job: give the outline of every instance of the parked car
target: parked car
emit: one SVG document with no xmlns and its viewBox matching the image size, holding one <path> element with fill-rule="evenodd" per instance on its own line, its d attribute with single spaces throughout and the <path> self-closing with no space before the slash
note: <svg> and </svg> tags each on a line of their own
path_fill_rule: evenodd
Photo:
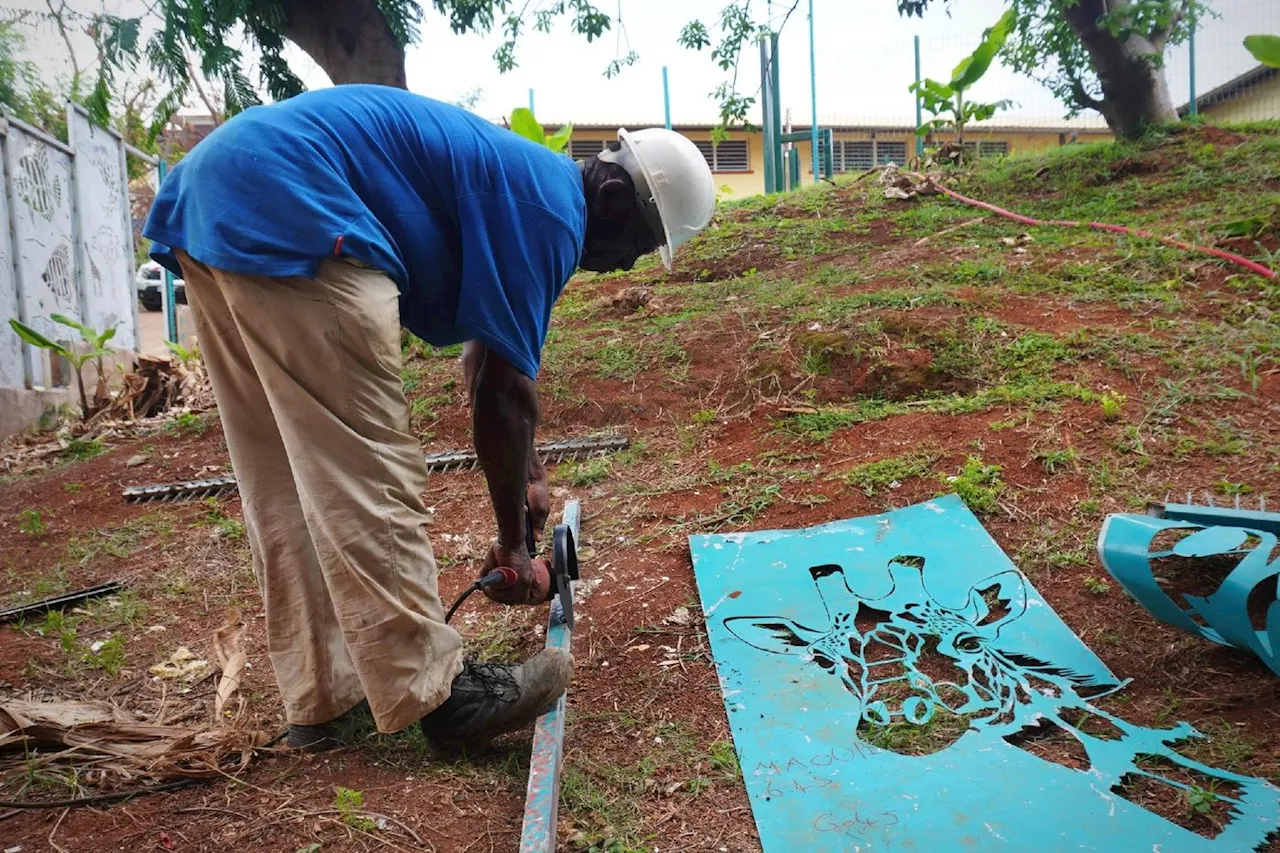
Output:
<svg viewBox="0 0 1280 853">
<path fill-rule="evenodd" d="M 164 270 L 156 261 L 147 261 L 139 267 L 135 280 L 136 291 L 141 307 L 148 311 L 160 311 L 163 305 L 162 292 L 164 285 Z M 186 304 L 185 286 L 183 279 L 174 277 L 174 290 L 176 302 L 180 304 Z"/>
</svg>

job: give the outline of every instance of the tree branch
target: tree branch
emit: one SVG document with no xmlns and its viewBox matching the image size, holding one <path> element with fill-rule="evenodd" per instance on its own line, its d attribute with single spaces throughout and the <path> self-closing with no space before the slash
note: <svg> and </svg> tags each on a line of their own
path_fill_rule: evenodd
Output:
<svg viewBox="0 0 1280 853">
<path fill-rule="evenodd" d="M 186 61 L 189 78 L 196 90 L 200 99 L 208 110 L 215 127 L 223 123 L 224 119 L 223 111 L 216 108 L 206 93 L 200 81 L 200 77 L 191 60 L 184 50 L 184 57 Z"/>
<path fill-rule="evenodd" d="M 1189 14 L 1193 0 L 1182 0 L 1178 10 L 1164 27 L 1155 27 L 1147 37 L 1157 49 L 1162 51 L 1169 37 Z"/>
<path fill-rule="evenodd" d="M 81 70 L 77 61 L 76 54 L 67 30 L 65 20 L 66 0 L 62 0 L 59 8 L 55 9 L 53 0 L 46 0 L 50 15 L 67 49 L 67 55 L 72 65 L 73 72 L 72 83 L 72 93 L 78 93 L 81 76 Z"/>
<path fill-rule="evenodd" d="M 1082 80 L 1076 76 L 1069 77 L 1072 100 L 1075 106 L 1081 109 L 1092 109 L 1102 113 L 1102 102 L 1092 97 L 1087 91 Z"/>
</svg>

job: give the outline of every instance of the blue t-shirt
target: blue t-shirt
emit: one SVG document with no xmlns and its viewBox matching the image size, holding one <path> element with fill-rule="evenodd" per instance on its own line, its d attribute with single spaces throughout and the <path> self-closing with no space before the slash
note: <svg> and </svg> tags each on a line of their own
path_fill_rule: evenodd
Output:
<svg viewBox="0 0 1280 853">
<path fill-rule="evenodd" d="M 201 262 L 233 273 L 314 277 L 321 260 L 346 255 L 386 272 L 399 286 L 402 325 L 439 347 L 476 338 L 528 376 L 536 377 L 552 307 L 581 257 L 586 227 L 586 210 L 580 170 L 571 160 L 459 108 L 394 88 L 369 85 L 345 85 L 306 93 L 274 105 L 251 108 L 215 130 L 172 170 L 157 195 L 143 233 L 154 242 L 152 257 L 176 274 L 182 274 L 171 249 L 180 248 Z"/>
</svg>

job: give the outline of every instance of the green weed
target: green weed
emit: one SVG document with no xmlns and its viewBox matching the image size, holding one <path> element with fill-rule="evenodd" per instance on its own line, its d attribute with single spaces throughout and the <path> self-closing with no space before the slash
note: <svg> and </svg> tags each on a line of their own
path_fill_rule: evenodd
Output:
<svg viewBox="0 0 1280 853">
<path fill-rule="evenodd" d="M 605 457 L 597 457 L 592 459 L 573 463 L 561 470 L 557 470 L 557 479 L 563 480 L 576 487 L 584 487 L 593 485 L 606 479 L 612 471 L 612 461 Z"/>
<path fill-rule="evenodd" d="M 1086 590 L 1091 593 L 1097 595 L 1101 595 L 1110 591 L 1110 584 L 1103 580 L 1092 576 L 1088 576 L 1083 579 L 1083 584 Z"/>
<path fill-rule="evenodd" d="M 846 484 L 860 488 L 869 497 L 890 488 L 909 478 L 927 476 L 941 454 L 931 450 L 926 451 L 922 450 L 896 457 L 860 464 L 839 475 Z"/>
<path fill-rule="evenodd" d="M 19 513 L 18 518 L 19 521 L 18 526 L 19 531 L 30 537 L 38 537 L 43 535 L 47 530 L 47 526 L 39 510 L 28 508 Z"/>
<path fill-rule="evenodd" d="M 232 518 L 226 515 L 223 503 L 216 498 L 211 497 L 204 500 L 207 510 L 202 519 L 203 524 L 215 527 L 218 531 L 218 535 L 230 539 L 243 539 L 246 531 L 244 523 L 238 519 Z"/>
<path fill-rule="evenodd" d="M 986 464 L 981 458 L 970 455 L 956 476 L 943 475 L 940 480 L 962 498 L 968 507 L 976 512 L 992 513 L 999 509 L 999 499 L 1005 487 L 1003 480 L 999 476 L 1003 466 Z"/>
<path fill-rule="evenodd" d="M 1119 419 L 1123 412 L 1123 408 L 1126 398 L 1122 395 L 1108 392 L 1101 397 L 1099 404 L 1103 418 L 1107 421 L 1113 422 Z"/>
<path fill-rule="evenodd" d="M 1034 452 L 1033 457 L 1041 462 L 1047 473 L 1054 474 L 1061 470 L 1074 467 L 1080 456 L 1079 452 L 1073 448 L 1067 448 L 1056 450 L 1043 450 Z"/>
<path fill-rule="evenodd" d="M 82 654 L 83 661 L 93 667 L 101 670 L 111 677 L 117 676 L 124 667 L 126 659 L 124 638 L 118 635 L 112 635 L 109 639 L 102 641 L 86 648 Z"/>
<path fill-rule="evenodd" d="M 97 439 L 86 440 L 78 438 L 70 438 L 64 454 L 78 461 L 85 461 L 93 458 L 105 452 L 107 448 L 103 442 Z"/>
<path fill-rule="evenodd" d="M 363 813 L 364 805 L 363 793 L 358 790 L 337 786 L 333 804 L 344 824 L 368 833 L 376 828 L 375 822 Z"/>
<path fill-rule="evenodd" d="M 187 411 L 175 415 L 165 426 L 165 431 L 171 435 L 182 436 L 202 435 L 207 430 L 207 423 L 202 416 L 193 412 Z"/>
<path fill-rule="evenodd" d="M 703 409 L 693 413 L 692 420 L 695 424 L 702 425 L 708 425 L 714 423 L 718 417 L 717 411 L 712 409 Z"/>
<path fill-rule="evenodd" d="M 83 484 L 78 482 L 69 482 L 63 485 L 64 492 L 71 494 L 79 493 L 83 488 Z"/>
</svg>

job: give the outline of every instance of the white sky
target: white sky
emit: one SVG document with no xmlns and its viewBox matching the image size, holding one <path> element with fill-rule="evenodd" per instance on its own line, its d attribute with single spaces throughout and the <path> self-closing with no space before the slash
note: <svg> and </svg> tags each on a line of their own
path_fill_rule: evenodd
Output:
<svg viewBox="0 0 1280 853">
<path fill-rule="evenodd" d="M 410 90 L 450 100 L 478 87 L 483 94 L 476 111 L 495 118 L 528 103 L 528 89 L 534 89 L 536 114 L 545 122 L 660 124 L 663 119 L 661 67 L 669 67 L 672 117 L 675 123 L 709 123 L 716 119 L 716 105 L 709 94 L 724 77 L 705 51 L 696 54 L 676 44 L 677 32 L 694 16 L 711 25 L 726 0 L 622 0 L 621 9 L 630 46 L 641 55 L 639 62 L 608 81 L 601 72 L 619 54 L 617 29 L 590 46 L 561 20 L 551 34 L 527 32 L 518 49 L 519 68 L 500 76 L 491 58 L 501 36 L 454 35 L 443 16 L 428 10 L 420 44 L 410 49 L 406 66 Z M 912 36 L 921 36 L 923 76 L 947 78 L 953 66 L 976 46 L 982 30 L 1000 17 L 1004 0 L 953 0 L 951 18 L 938 6 L 922 20 L 898 17 L 894 0 L 815 0 L 817 91 L 819 121 L 839 123 L 907 123 L 913 116 L 913 96 L 906 90 L 913 78 Z M 1221 18 L 1203 22 L 1198 44 L 1198 88 L 1201 93 L 1254 66 L 1240 42 L 1252 32 L 1280 33 L 1280 0 L 1215 0 Z M 1012 122 L 1061 126 L 1064 109 L 1043 87 L 996 64 L 971 93 L 980 100 L 1013 99 L 1019 105 L 1006 114 Z M 807 123 L 810 113 L 808 0 L 802 0 L 781 35 L 780 64 L 783 105 L 798 123 Z M 1186 102 L 1188 87 L 1185 45 L 1168 56 L 1171 89 L 1178 104 Z M 49 59 L 67 52 L 51 30 L 45 28 L 29 46 L 48 74 L 56 73 Z M 311 88 L 329 84 L 326 77 L 306 55 L 293 49 L 289 61 Z M 103 6 L 119 14 L 139 7 L 138 0 L 72 0 L 72 6 L 88 13 Z M 754 46 L 744 64 L 740 87 L 753 93 L 759 82 L 759 57 Z M 791 4 L 754 0 L 752 7 L 760 22 L 783 13 Z M 43 0 L 9 0 L 6 7 L 44 9 Z M 76 46 L 83 59 L 93 55 L 87 37 L 80 37 Z M 618 7 L 603 0 L 600 8 L 613 13 Z"/>
</svg>

